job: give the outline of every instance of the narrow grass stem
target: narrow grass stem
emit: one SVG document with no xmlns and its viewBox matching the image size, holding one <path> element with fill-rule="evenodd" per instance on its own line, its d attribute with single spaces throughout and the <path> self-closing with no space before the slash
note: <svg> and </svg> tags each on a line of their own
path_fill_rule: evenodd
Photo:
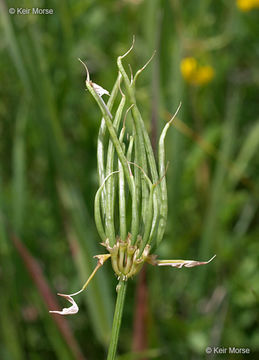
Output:
<svg viewBox="0 0 259 360">
<path fill-rule="evenodd" d="M 121 323 L 124 305 L 125 296 L 126 292 L 127 285 L 127 281 L 120 280 L 117 289 L 117 298 L 114 315 L 113 322 L 111 338 L 110 344 L 108 352 L 107 360 L 114 360 L 116 356 L 117 346 Z"/>
</svg>

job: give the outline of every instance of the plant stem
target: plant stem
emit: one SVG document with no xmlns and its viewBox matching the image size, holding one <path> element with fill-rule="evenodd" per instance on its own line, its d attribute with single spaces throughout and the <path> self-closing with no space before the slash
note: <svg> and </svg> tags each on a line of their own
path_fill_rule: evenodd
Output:
<svg viewBox="0 0 259 360">
<path fill-rule="evenodd" d="M 127 281 L 120 280 L 118 286 L 117 294 L 117 298 L 114 315 L 113 322 L 111 338 L 110 344 L 108 352 L 107 360 L 114 360 L 116 355 L 118 340 L 120 329 L 124 304 L 125 297 L 127 285 Z"/>
</svg>

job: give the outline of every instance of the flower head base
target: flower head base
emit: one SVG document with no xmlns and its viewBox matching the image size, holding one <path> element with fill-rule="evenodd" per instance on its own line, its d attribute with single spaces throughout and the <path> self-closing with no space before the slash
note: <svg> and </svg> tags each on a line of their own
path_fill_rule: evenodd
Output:
<svg viewBox="0 0 259 360">
<path fill-rule="evenodd" d="M 146 260 L 149 258 L 150 247 L 151 246 L 147 244 L 144 249 L 142 254 L 140 256 L 140 250 L 142 239 L 139 235 L 135 245 L 131 245 L 131 234 L 128 234 L 126 241 L 122 241 L 118 236 L 116 243 L 111 247 L 109 244 L 108 238 L 105 243 L 102 243 L 103 247 L 104 245 L 111 255 L 111 261 L 114 271 L 120 280 L 120 278 L 126 280 L 137 274 Z"/>
<path fill-rule="evenodd" d="M 214 70 L 211 66 L 207 65 L 201 66 L 203 65 L 199 65 L 196 59 L 192 57 L 186 57 L 181 61 L 181 65 L 180 65 L 183 78 L 189 83 L 193 85 L 199 86 L 204 85 L 208 83 L 213 79 L 214 75 Z"/>
</svg>

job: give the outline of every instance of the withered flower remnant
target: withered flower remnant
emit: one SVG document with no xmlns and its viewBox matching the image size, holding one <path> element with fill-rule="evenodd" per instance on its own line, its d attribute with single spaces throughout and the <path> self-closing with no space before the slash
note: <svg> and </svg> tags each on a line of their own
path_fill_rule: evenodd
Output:
<svg viewBox="0 0 259 360">
<path fill-rule="evenodd" d="M 181 105 L 179 105 L 173 118 L 165 126 L 158 141 L 158 155 L 156 160 L 151 144 L 150 139 L 136 101 L 136 81 L 138 77 L 150 61 L 150 60 L 134 76 L 128 77 L 121 60 L 133 49 L 133 43 L 131 47 L 123 56 L 117 58 L 118 76 L 107 103 L 103 100 L 102 95 L 109 95 L 108 91 L 91 81 L 87 66 L 82 62 L 86 70 L 86 87 L 95 100 L 100 109 L 102 116 L 98 137 L 97 148 L 99 187 L 95 196 L 94 211 L 96 226 L 104 247 L 109 254 L 98 255 L 98 264 L 80 292 L 68 295 L 60 294 L 73 304 L 68 310 L 64 309 L 58 313 L 64 315 L 77 312 L 72 297 L 84 290 L 96 272 L 109 257 L 111 262 L 114 271 L 121 284 L 138 273 L 145 262 L 156 266 L 189 267 L 208 264 L 214 257 L 208 261 L 202 262 L 190 260 L 157 260 L 153 253 L 162 241 L 166 225 L 168 204 L 167 196 L 165 150 L 164 142 L 166 134 Z M 114 108 L 115 101 L 119 97 L 118 108 Z"/>
</svg>

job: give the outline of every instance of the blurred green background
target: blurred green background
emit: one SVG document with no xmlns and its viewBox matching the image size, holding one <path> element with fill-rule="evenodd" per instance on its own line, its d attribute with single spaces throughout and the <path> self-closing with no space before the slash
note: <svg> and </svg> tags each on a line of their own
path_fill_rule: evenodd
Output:
<svg viewBox="0 0 259 360">
<path fill-rule="evenodd" d="M 135 33 L 136 39 L 134 50 L 127 59 L 134 72 L 144 64 L 156 48 L 156 56 L 142 75 L 138 85 L 138 101 L 155 147 L 157 135 L 181 101 L 183 105 L 167 139 L 169 214 L 165 237 L 157 252 L 160 258 L 207 260 L 216 253 L 216 259 L 207 266 L 190 269 L 146 268 L 146 284 L 137 287 L 137 279 L 130 280 L 119 345 L 119 359 L 204 359 L 206 346 L 237 346 L 251 349 L 251 355 L 216 355 L 220 359 L 259 359 L 259 274 L 258 270 L 259 248 L 258 214 L 259 142 L 258 104 L 259 10 L 247 0 L 248 11 L 234 0 L 170 0 L 118 0 L 8 1 L 0 0 L 0 80 L 0 360 L 47 359 L 104 359 L 110 334 L 115 298 L 116 279 L 108 262 L 104 265 L 86 291 L 77 298 L 81 311 L 71 318 L 51 317 L 47 310 L 68 304 L 55 296 L 57 292 L 71 293 L 79 289 L 97 263 L 92 257 L 103 252 L 93 221 L 93 200 L 97 189 L 96 144 L 100 113 L 84 86 L 85 72 L 77 57 L 87 62 L 94 82 L 110 90 L 117 75 L 116 58 L 128 49 Z M 134 350 L 134 315 L 140 305 L 134 299 L 141 286 L 146 295 L 140 350 L 141 356 Z M 54 15 L 20 15 L 7 13 L 10 8 L 53 8 Z M 199 79 L 194 73 L 204 68 L 210 69 L 209 76 Z"/>
</svg>

